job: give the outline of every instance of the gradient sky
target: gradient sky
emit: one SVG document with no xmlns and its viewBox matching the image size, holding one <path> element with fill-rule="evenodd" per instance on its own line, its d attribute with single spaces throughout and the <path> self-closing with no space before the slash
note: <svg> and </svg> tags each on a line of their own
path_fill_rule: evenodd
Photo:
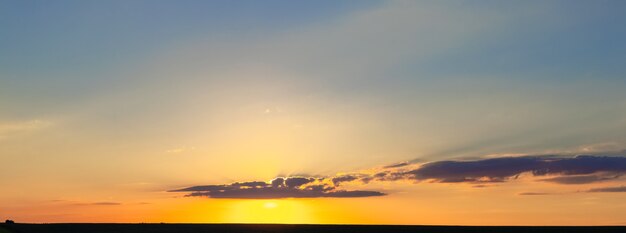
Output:
<svg viewBox="0 0 626 233">
<path fill-rule="evenodd" d="M 529 225 L 626 225 L 626 129 L 626 1 L 618 1 L 220 1 L 119 1 L 0 1 L 0 219 L 10 218 L 20 222 L 232 222 Z M 305 184 L 274 183 L 276 177 L 299 178 Z M 235 182 L 262 181 L 249 187 Z"/>
</svg>

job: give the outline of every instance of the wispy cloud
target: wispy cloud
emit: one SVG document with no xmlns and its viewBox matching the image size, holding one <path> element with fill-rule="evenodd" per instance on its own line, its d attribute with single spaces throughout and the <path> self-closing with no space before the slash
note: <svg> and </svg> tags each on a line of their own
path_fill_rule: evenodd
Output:
<svg viewBox="0 0 626 233">
<path fill-rule="evenodd" d="M 549 195 L 553 195 L 553 193 L 539 192 L 521 192 L 523 193 L 518 193 L 518 195 L 525 196 L 538 196 Z"/>
<path fill-rule="evenodd" d="M 588 190 L 588 192 L 626 192 L 626 186 L 619 186 L 617 187 L 612 187 L 596 188 Z"/>
<path fill-rule="evenodd" d="M 407 166 L 411 163 L 408 162 L 402 162 L 398 163 L 386 166 L 383 168 L 395 168 Z"/>
<path fill-rule="evenodd" d="M 124 204 L 120 202 L 110 201 L 106 201 L 86 202 L 79 201 L 65 200 L 53 200 L 50 202 L 58 203 L 63 205 L 80 206 L 117 206 L 122 205 Z"/>
<path fill-rule="evenodd" d="M 617 179 L 621 176 L 619 175 L 607 175 L 600 174 L 596 175 L 582 175 L 566 176 L 562 176 L 543 179 L 538 180 L 540 181 L 551 182 L 553 183 L 564 184 L 583 184 L 599 182 L 608 181 Z"/>
<path fill-rule="evenodd" d="M 49 203 L 55 203 L 64 205 L 85 206 L 92 206 L 90 205 L 99 206 L 110 206 L 123 205 L 123 203 L 122 202 L 110 201 L 94 201 L 90 202 L 73 200 L 59 199 L 48 200 Z"/>
<path fill-rule="evenodd" d="M 96 202 L 92 203 L 88 203 L 88 205 L 100 205 L 107 206 L 122 205 L 122 203 L 116 202 Z"/>
</svg>

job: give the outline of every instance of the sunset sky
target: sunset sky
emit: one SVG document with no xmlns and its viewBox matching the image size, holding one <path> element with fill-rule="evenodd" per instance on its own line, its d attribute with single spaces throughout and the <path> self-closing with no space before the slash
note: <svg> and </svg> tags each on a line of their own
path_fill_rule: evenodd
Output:
<svg viewBox="0 0 626 233">
<path fill-rule="evenodd" d="M 350 223 L 369 224 L 558 225 L 626 225 L 626 1 L 531 0 L 527 1 L 292 1 L 108 0 L 14 1 L 0 0 L 0 218 L 20 222 Z"/>
</svg>

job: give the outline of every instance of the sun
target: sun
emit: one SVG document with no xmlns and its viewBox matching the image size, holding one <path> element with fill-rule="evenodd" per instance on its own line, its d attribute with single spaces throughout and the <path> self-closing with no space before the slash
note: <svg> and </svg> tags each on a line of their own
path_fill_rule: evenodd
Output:
<svg viewBox="0 0 626 233">
<path fill-rule="evenodd" d="M 265 203 L 264 203 L 263 207 L 269 209 L 273 209 L 279 206 L 278 205 L 276 202 L 267 202 Z"/>
<path fill-rule="evenodd" d="M 248 223 L 307 223 L 315 221 L 311 215 L 310 211 L 310 207 L 305 201 L 289 199 L 274 199 L 270 200 L 236 200 L 232 201 L 228 212 L 225 217 L 227 222 Z"/>
</svg>

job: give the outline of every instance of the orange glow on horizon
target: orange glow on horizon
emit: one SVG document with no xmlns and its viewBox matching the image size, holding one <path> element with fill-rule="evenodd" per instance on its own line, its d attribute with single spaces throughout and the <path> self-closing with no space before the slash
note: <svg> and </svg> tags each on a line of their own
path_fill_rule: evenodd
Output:
<svg viewBox="0 0 626 233">
<path fill-rule="evenodd" d="M 292 199 L 273 199 L 271 200 L 244 200 L 232 201 L 230 208 L 225 214 L 225 220 L 229 222 L 250 223 L 299 223 L 316 222 L 316 220 L 311 213 L 311 207 L 306 202 Z"/>
</svg>

